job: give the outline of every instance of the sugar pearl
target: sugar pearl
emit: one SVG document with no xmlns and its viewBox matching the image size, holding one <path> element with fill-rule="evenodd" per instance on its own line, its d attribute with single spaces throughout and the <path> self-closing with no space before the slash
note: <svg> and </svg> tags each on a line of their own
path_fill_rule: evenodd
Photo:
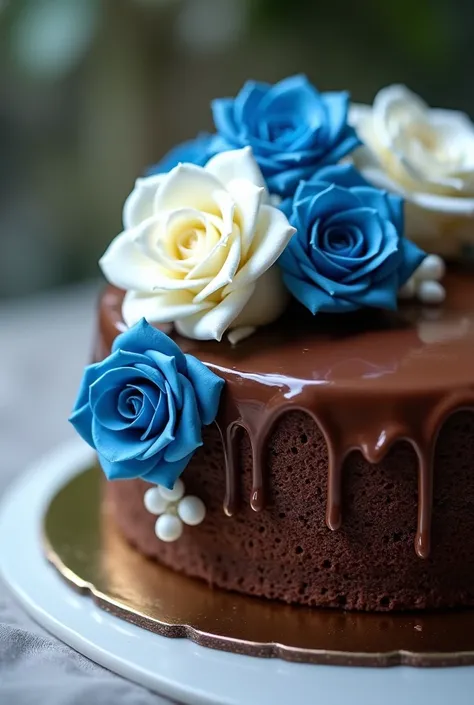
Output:
<svg viewBox="0 0 474 705">
<path fill-rule="evenodd" d="M 414 297 L 416 292 L 416 284 L 415 280 L 412 276 L 400 289 L 397 296 L 401 299 L 410 299 Z"/>
<path fill-rule="evenodd" d="M 162 514 L 157 520 L 155 526 L 155 531 L 157 538 L 165 542 L 173 542 L 180 538 L 183 530 L 183 524 L 178 516 L 170 514 Z"/>
<path fill-rule="evenodd" d="M 183 481 L 180 479 L 178 479 L 171 490 L 166 488 L 160 485 L 159 490 L 163 498 L 170 502 L 175 502 L 179 500 L 183 497 L 185 489 Z"/>
<path fill-rule="evenodd" d="M 204 519 L 206 512 L 205 506 L 202 500 L 198 497 L 189 495 L 180 500 L 177 509 L 179 516 L 184 523 L 191 526 L 195 526 L 201 523 Z"/>
<path fill-rule="evenodd" d="M 144 505 L 148 512 L 152 514 L 158 515 L 163 513 L 166 509 L 168 505 L 168 501 L 162 495 L 158 487 L 154 487 L 149 489 L 145 492 L 144 499 Z"/>
<path fill-rule="evenodd" d="M 417 296 L 422 303 L 429 304 L 440 304 L 445 300 L 446 294 L 444 287 L 438 281 L 421 281 L 417 289 Z"/>
<path fill-rule="evenodd" d="M 427 281 L 431 280 L 440 281 L 443 277 L 445 273 L 445 264 L 443 259 L 439 256 L 435 254 L 430 254 L 422 261 L 415 273 L 415 279 L 422 281 Z"/>
</svg>

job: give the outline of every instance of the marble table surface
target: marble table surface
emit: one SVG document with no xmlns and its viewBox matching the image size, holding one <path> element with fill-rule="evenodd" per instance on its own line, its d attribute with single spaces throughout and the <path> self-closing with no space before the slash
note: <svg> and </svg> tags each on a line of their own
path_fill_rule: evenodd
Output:
<svg viewBox="0 0 474 705">
<path fill-rule="evenodd" d="M 91 352 L 95 321 L 94 308 L 100 284 L 92 283 L 72 287 L 18 301 L 0 303 L 0 498 L 5 489 L 31 462 L 63 441 L 73 437 L 74 433 L 67 420 L 84 366 Z M 31 620 L 15 602 L 4 585 L 0 581 L 0 701 L 14 705 L 35 705 L 46 702 L 50 705 L 72 705 L 89 702 L 99 705 L 162 705 L 168 701 L 118 677 L 84 658 L 48 634 Z"/>
</svg>

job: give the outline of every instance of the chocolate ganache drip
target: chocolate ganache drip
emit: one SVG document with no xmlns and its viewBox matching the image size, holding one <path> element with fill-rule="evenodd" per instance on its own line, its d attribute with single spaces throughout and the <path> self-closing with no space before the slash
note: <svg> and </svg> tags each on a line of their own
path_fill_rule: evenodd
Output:
<svg viewBox="0 0 474 705">
<path fill-rule="evenodd" d="M 448 297 L 444 308 L 425 309 L 415 305 L 404 306 L 396 313 L 368 311 L 332 316 L 321 315 L 314 317 L 296 304 L 283 318 L 233 347 L 226 342 L 198 341 L 174 336 L 183 351 L 197 356 L 226 381 L 217 422 L 224 447 L 226 463 L 226 488 L 223 510 L 231 517 L 238 509 L 239 464 L 238 451 L 242 432 L 248 434 L 253 461 L 250 505 L 256 511 L 263 511 L 266 501 L 266 453 L 269 437 L 278 420 L 287 412 L 302 411 L 309 415 L 320 428 L 328 447 L 328 473 L 326 523 L 330 530 L 339 530 L 344 520 L 341 503 L 345 459 L 352 451 L 359 451 L 370 464 L 379 463 L 396 441 L 405 440 L 413 446 L 418 460 L 418 515 L 414 551 L 424 559 L 430 554 L 433 484 L 433 457 L 438 433 L 446 418 L 455 411 L 474 407 L 474 297 L 474 279 L 467 273 L 449 273 L 446 282 Z M 107 354 L 114 338 L 124 327 L 120 312 L 123 293 L 110 287 L 101 302 L 102 354 Z M 172 333 L 171 325 L 165 332 Z"/>
</svg>

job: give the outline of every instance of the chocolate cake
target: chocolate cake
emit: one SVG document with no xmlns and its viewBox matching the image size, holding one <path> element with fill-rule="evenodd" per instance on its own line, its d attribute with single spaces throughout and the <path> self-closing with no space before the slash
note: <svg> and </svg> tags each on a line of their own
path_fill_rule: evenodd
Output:
<svg viewBox="0 0 474 705">
<path fill-rule="evenodd" d="M 210 585 L 293 603 L 364 610 L 418 609 L 474 604 L 474 416 L 474 282 L 472 274 L 458 271 L 447 276 L 448 303 L 442 311 L 409 304 L 395 314 L 362 311 L 339 318 L 321 316 L 315 323 L 308 311 L 297 305 L 282 319 L 232 348 L 228 343 L 204 342 L 175 337 L 182 350 L 193 353 L 227 380 L 216 424 L 207 429 L 204 442 L 182 475 L 187 489 L 203 499 L 208 512 L 202 525 L 186 528 L 180 540 L 170 544 L 155 539 L 154 518 L 144 507 L 143 496 L 149 485 L 140 479 L 107 483 L 105 491 L 123 535 L 143 553 L 180 572 L 206 580 Z M 98 359 L 108 354 L 114 338 L 124 325 L 121 314 L 122 291 L 109 287 L 100 303 Z"/>
<path fill-rule="evenodd" d="M 123 210 L 123 231 L 113 240 L 99 263 L 109 285 L 101 299 L 95 360 L 86 369 L 70 421 L 96 454 L 107 479 L 104 494 L 123 536 L 142 553 L 179 572 L 215 587 L 294 604 L 361 610 L 403 610 L 474 605 L 474 276 L 460 261 L 447 272 L 439 253 L 449 253 L 453 263 L 473 240 L 474 215 L 474 125 L 458 112 L 432 110 L 404 86 L 383 88 L 371 107 L 350 105 L 348 93 L 321 93 L 302 75 L 272 85 L 249 81 L 237 96 L 212 102 L 215 132 L 180 145 L 136 182 Z"/>
</svg>

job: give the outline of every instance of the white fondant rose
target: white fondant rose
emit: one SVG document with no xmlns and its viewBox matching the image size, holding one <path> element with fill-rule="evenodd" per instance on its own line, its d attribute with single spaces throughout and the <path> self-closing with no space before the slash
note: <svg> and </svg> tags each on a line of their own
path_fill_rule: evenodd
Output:
<svg viewBox="0 0 474 705">
<path fill-rule="evenodd" d="M 431 109 L 416 95 L 403 86 L 395 85 L 383 89 L 378 93 L 372 106 L 355 105 L 351 107 L 349 120 L 355 128 L 364 145 L 353 154 L 354 162 L 366 179 L 380 188 L 403 195 L 406 200 L 406 235 L 426 248 L 447 255 L 458 254 L 463 244 L 474 241 L 474 125 L 466 115 L 456 111 Z"/>
<path fill-rule="evenodd" d="M 283 212 L 268 204 L 268 196 L 260 170 L 254 159 L 250 148 L 220 153 L 212 158 L 205 167 L 181 163 L 168 173 L 139 179 L 124 208 L 124 231 L 113 241 L 100 261 L 101 268 L 110 282 L 127 291 L 123 306 L 123 315 L 126 323 L 131 326 L 143 317 L 152 322 L 173 322 L 180 333 L 190 338 L 219 340 L 227 329 L 244 328 L 247 335 L 254 327 L 274 321 L 283 311 L 287 302 L 287 295 L 278 268 L 273 266 L 294 232 Z"/>
</svg>

